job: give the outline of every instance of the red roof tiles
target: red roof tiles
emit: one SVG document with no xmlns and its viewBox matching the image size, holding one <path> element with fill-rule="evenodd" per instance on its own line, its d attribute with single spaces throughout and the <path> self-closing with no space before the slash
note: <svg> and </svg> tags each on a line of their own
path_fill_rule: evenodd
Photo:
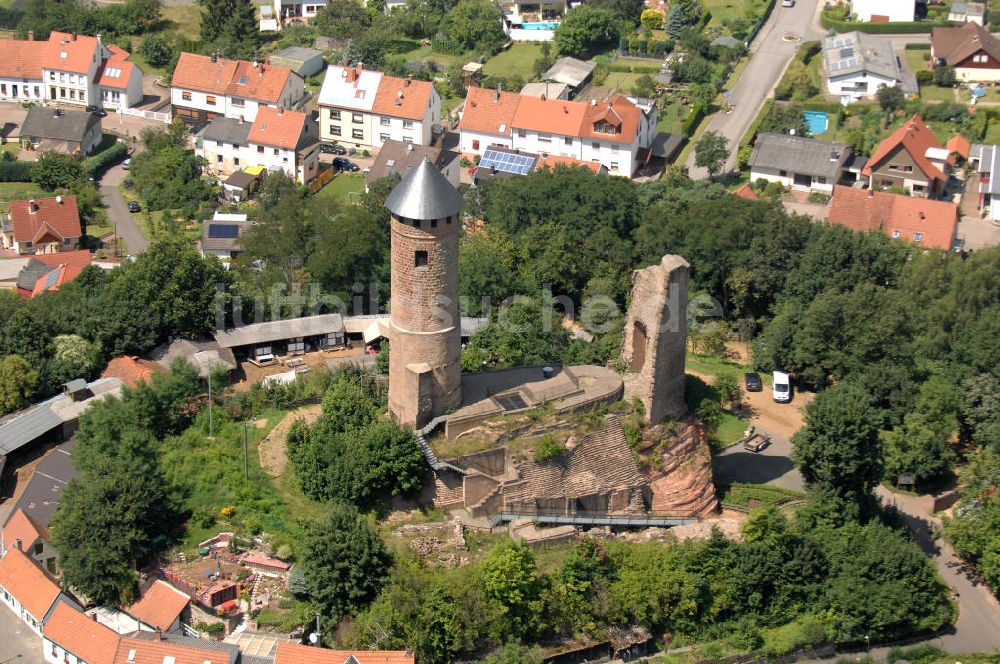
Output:
<svg viewBox="0 0 1000 664">
<path fill-rule="evenodd" d="M 574 159 L 569 157 L 554 155 L 551 154 L 545 157 L 540 157 L 536 163 L 536 170 L 544 168 L 548 168 L 554 170 L 557 166 L 562 165 L 574 167 L 584 167 L 596 173 L 599 173 L 606 168 L 602 164 Z"/>
<path fill-rule="evenodd" d="M 45 527 L 38 523 L 19 508 L 13 512 L 2 529 L 3 549 L 17 548 L 17 542 L 21 541 L 21 550 L 28 550 L 36 540 L 49 540 L 49 534 Z"/>
<path fill-rule="evenodd" d="M 909 153 L 911 157 L 926 177 L 933 179 L 945 179 L 945 174 L 925 156 L 928 148 L 941 148 L 940 144 L 919 115 L 915 115 L 878 145 L 862 171 L 862 175 L 869 176 L 873 170 L 880 168 L 884 160 L 895 152 L 900 146 Z"/>
<path fill-rule="evenodd" d="M 132 74 L 133 69 L 135 65 L 120 56 L 113 56 L 111 59 L 105 60 L 97 73 L 97 84 L 100 86 L 113 88 L 126 89 Z M 129 57 L 126 52 L 125 57 Z"/>
<path fill-rule="evenodd" d="M 85 74 L 90 72 L 92 66 L 101 60 L 100 45 L 96 37 L 58 32 L 51 32 L 42 64 L 44 68 L 60 71 Z"/>
<path fill-rule="evenodd" d="M 510 136 L 512 121 L 522 98 L 519 94 L 480 88 L 469 87 L 463 114 L 458 128 L 464 130 L 497 135 Z"/>
<path fill-rule="evenodd" d="M 971 145 L 970 141 L 960 134 L 956 134 L 949 139 L 946 144 L 946 148 L 950 154 L 956 154 L 960 156 L 964 159 L 968 159 L 971 149 Z"/>
<path fill-rule="evenodd" d="M 4 39 L 0 41 L 0 78 L 13 79 L 42 80 L 42 65 L 49 47 L 47 42 Z"/>
<path fill-rule="evenodd" d="M 869 190 L 856 189 L 837 185 L 835 189 L 827 219 L 829 223 L 841 225 L 856 231 L 867 231 L 880 229 L 892 237 L 908 240 L 921 246 L 950 250 L 954 241 L 958 217 L 958 207 L 952 203 Z"/>
<path fill-rule="evenodd" d="M 95 620 L 76 610 L 66 603 L 59 603 L 43 627 L 43 635 L 49 640 L 88 664 L 113 664 L 119 640 L 118 634 Z"/>
<path fill-rule="evenodd" d="M 642 111 L 623 95 L 617 95 L 608 101 L 590 105 L 585 105 L 587 109 L 586 118 L 580 129 L 579 136 L 632 144 L 639 125 Z M 595 130 L 600 123 L 606 123 L 614 127 L 616 133 L 610 134 Z"/>
<path fill-rule="evenodd" d="M 358 664 L 415 664 L 414 656 L 406 651 L 364 651 L 356 650 L 352 651 L 319 649 L 302 645 L 278 642 L 274 664 L 345 664 L 352 655 Z"/>
<path fill-rule="evenodd" d="M 49 236 L 56 239 L 81 238 L 82 232 L 77 204 L 75 196 L 68 195 L 59 197 L 33 199 L 33 208 L 28 200 L 11 201 L 9 205 L 9 213 L 15 242 L 38 242 Z"/>
<path fill-rule="evenodd" d="M 759 200 L 759 196 L 755 193 L 747 182 L 740 187 L 730 192 L 734 195 L 748 200 L 755 201 Z"/>
<path fill-rule="evenodd" d="M 12 547 L 0 561 L 0 585 L 16 598 L 20 603 L 34 618 L 41 621 L 60 593 L 60 589 L 26 554 Z"/>
<path fill-rule="evenodd" d="M 577 135 L 587 113 L 587 104 L 562 100 L 544 99 L 538 97 L 522 96 L 518 104 L 512 123 L 515 128 L 547 133 L 565 135 Z"/>
<path fill-rule="evenodd" d="M 157 363 L 132 356 L 119 356 L 112 359 L 101 374 L 101 378 L 117 377 L 129 388 L 133 388 L 141 382 L 149 382 L 155 373 L 160 373 L 164 370 Z"/>
<path fill-rule="evenodd" d="M 148 588 L 139 601 L 125 608 L 125 612 L 143 623 L 162 630 L 167 631 L 180 616 L 190 603 L 189 596 L 163 581 L 157 580 Z"/>
<path fill-rule="evenodd" d="M 230 660 L 226 652 L 214 651 L 203 648 L 192 647 L 173 642 L 124 637 L 119 640 L 118 648 L 113 660 L 114 664 L 164 664 L 170 662 L 174 664 L 227 664 Z"/>
<path fill-rule="evenodd" d="M 229 95 L 271 103 L 278 103 L 285 86 L 293 72 L 289 68 L 266 64 L 258 63 L 256 67 L 250 62 L 220 58 L 213 62 L 211 57 L 186 52 L 182 52 L 172 77 L 172 87 L 182 88 L 223 95 Z"/>
<path fill-rule="evenodd" d="M 424 116 L 428 108 L 433 90 L 433 83 L 383 75 L 380 82 L 372 108 L 372 113 L 420 121 Z"/>
<path fill-rule="evenodd" d="M 305 129 L 307 118 L 306 113 L 302 112 L 285 110 L 262 106 L 258 110 L 256 117 L 248 135 L 248 142 L 292 150 L 296 148 Z"/>
</svg>

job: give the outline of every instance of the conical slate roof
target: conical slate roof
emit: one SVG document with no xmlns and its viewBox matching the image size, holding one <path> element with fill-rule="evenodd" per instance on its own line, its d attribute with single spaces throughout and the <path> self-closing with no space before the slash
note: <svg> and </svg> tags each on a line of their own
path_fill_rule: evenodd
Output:
<svg viewBox="0 0 1000 664">
<path fill-rule="evenodd" d="M 440 219 L 459 213 L 465 204 L 462 195 L 458 192 L 429 160 L 425 157 L 419 164 L 408 171 L 399 183 L 386 198 L 385 205 L 391 213 L 399 217 L 422 220 Z"/>
</svg>

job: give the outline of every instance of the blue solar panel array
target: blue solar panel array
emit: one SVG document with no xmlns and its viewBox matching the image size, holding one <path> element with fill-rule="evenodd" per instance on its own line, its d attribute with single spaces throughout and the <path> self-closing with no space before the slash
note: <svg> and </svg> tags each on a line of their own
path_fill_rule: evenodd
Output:
<svg viewBox="0 0 1000 664">
<path fill-rule="evenodd" d="M 479 167 L 487 169 L 516 174 L 525 175 L 529 173 L 533 168 L 536 162 L 536 157 L 514 154 L 503 152 L 491 148 L 486 150 L 479 163 Z"/>
<path fill-rule="evenodd" d="M 239 234 L 239 225 L 231 224 L 220 224 L 214 223 L 209 225 L 208 232 L 208 238 L 234 239 L 237 238 Z"/>
<path fill-rule="evenodd" d="M 61 268 L 56 268 L 47 275 L 43 286 L 43 290 L 48 291 L 56 286 L 61 272 Z"/>
</svg>

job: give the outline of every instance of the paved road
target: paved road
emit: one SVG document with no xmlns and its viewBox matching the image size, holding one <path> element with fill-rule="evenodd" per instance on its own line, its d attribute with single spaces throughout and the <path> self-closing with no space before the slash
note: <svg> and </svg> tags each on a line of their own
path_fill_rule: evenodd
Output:
<svg viewBox="0 0 1000 664">
<path fill-rule="evenodd" d="M 0 604 L 0 662 L 14 664 L 44 664 L 42 653 L 42 642 L 6 605 Z"/>
<path fill-rule="evenodd" d="M 107 209 L 109 217 L 116 226 L 118 235 L 124 240 L 128 254 L 137 254 L 147 249 L 149 245 L 149 241 L 133 216 L 129 212 L 118 188 L 118 186 L 128 173 L 121 166 L 117 165 L 109 169 L 102 177 L 99 183 L 102 201 Z"/>
<path fill-rule="evenodd" d="M 815 19 L 817 12 L 822 4 L 819 0 L 798 0 L 793 8 L 784 8 L 778 3 L 768 21 L 751 46 L 751 60 L 730 92 L 735 109 L 731 113 L 719 112 L 709 122 L 707 130 L 720 133 L 729 139 L 732 151 L 724 169 L 729 170 L 735 167 L 736 145 L 749 128 L 765 100 L 772 92 L 802 41 L 820 38 L 824 34 L 817 26 Z M 707 171 L 695 167 L 693 150 L 689 157 L 687 165 L 691 178 L 707 178 Z M 799 42 L 789 42 L 782 40 L 785 33 L 793 33 L 802 38 Z"/>
</svg>

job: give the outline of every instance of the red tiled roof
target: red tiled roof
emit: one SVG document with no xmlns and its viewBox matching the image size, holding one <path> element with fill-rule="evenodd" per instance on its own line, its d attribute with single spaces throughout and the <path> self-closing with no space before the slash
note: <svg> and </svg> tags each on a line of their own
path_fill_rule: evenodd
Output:
<svg viewBox="0 0 1000 664">
<path fill-rule="evenodd" d="M 104 87 L 117 88 L 123 89 L 127 88 L 133 69 L 135 65 L 119 56 L 115 56 L 104 61 L 97 73 L 97 84 Z M 129 55 L 126 53 L 125 58 Z"/>
<path fill-rule="evenodd" d="M 970 141 L 960 134 L 956 134 L 949 139 L 946 144 L 946 148 L 950 154 L 957 154 L 963 158 L 968 159 L 971 149 Z"/>
<path fill-rule="evenodd" d="M 114 664 L 163 664 L 172 660 L 174 664 L 227 664 L 229 660 L 228 653 L 201 648 L 196 648 L 165 640 L 161 641 L 122 637 L 113 660 Z"/>
<path fill-rule="evenodd" d="M 497 135 L 510 136 L 512 121 L 522 98 L 520 94 L 481 88 L 469 87 L 459 129 Z"/>
<path fill-rule="evenodd" d="M 171 80 L 172 87 L 182 88 L 223 95 L 231 95 L 271 103 L 277 103 L 288 80 L 293 73 L 289 68 L 260 63 L 256 67 L 247 61 L 218 58 L 213 63 L 210 56 L 182 52 Z"/>
<path fill-rule="evenodd" d="M 289 79 L 294 74 L 290 68 L 261 63 L 254 67 L 253 63 L 245 61 L 237 61 L 237 66 L 226 92 L 230 95 L 263 101 L 271 103 L 278 103 L 282 92 Z"/>
<path fill-rule="evenodd" d="M 251 554 L 243 558 L 243 563 L 249 565 L 255 565 L 267 567 L 274 567 L 286 570 L 292 566 L 278 559 L 263 555 Z"/>
<path fill-rule="evenodd" d="M 546 157 L 540 157 L 536 164 L 536 169 L 547 168 L 553 169 L 557 166 L 562 165 L 580 167 L 584 167 L 596 173 L 600 173 L 604 168 L 602 164 L 580 160 L 564 156 L 550 155 Z"/>
<path fill-rule="evenodd" d="M 18 242 L 36 242 L 47 234 L 60 239 L 67 238 L 80 238 L 82 232 L 77 204 L 75 196 L 68 195 L 59 197 L 34 199 L 35 212 L 29 212 L 29 200 L 10 201 L 9 214 L 13 229 L 14 240 Z M 61 202 L 56 201 L 61 197 Z"/>
<path fill-rule="evenodd" d="M 747 200 L 755 201 L 759 200 L 759 196 L 755 193 L 748 183 L 746 183 L 729 193 Z"/>
<path fill-rule="evenodd" d="M 579 136 L 605 140 L 609 140 L 631 144 L 638 128 L 642 111 L 623 95 L 617 95 L 610 100 L 592 105 L 584 105 L 587 110 L 586 118 L 579 132 Z M 607 122 L 616 127 L 616 133 L 612 135 L 594 130 L 594 125 L 602 121 Z"/>
<path fill-rule="evenodd" d="M 0 585 L 16 598 L 20 603 L 34 618 L 41 621 L 60 593 L 60 589 L 26 554 L 12 547 L 0 561 Z"/>
<path fill-rule="evenodd" d="M 863 169 L 862 175 L 867 176 L 880 167 L 882 161 L 896 150 L 900 146 L 907 151 L 925 176 L 929 178 L 945 179 L 945 174 L 926 157 L 926 151 L 930 148 L 941 148 L 940 144 L 919 115 L 915 115 L 879 144 Z"/>
<path fill-rule="evenodd" d="M 292 150 L 296 149 L 305 127 L 308 116 L 303 112 L 284 110 L 264 106 L 260 106 L 248 136 L 248 142 Z"/>
<path fill-rule="evenodd" d="M 349 657 L 353 657 L 360 664 L 415 664 L 414 656 L 403 651 L 361 651 L 329 650 L 278 641 L 274 664 L 345 664 Z"/>
<path fill-rule="evenodd" d="M 57 290 L 63 285 L 71 282 L 77 278 L 86 266 L 92 264 L 92 258 L 90 252 L 85 249 L 69 251 L 34 255 L 33 259 L 51 267 L 55 270 L 59 270 L 59 274 L 52 285 L 46 287 L 46 280 L 49 275 L 45 275 L 37 281 L 30 295 L 33 297 L 44 292 Z"/>
<path fill-rule="evenodd" d="M 382 75 L 372 108 L 372 113 L 420 121 L 424 118 L 433 90 L 433 84 L 425 81 L 418 81 L 391 76 Z"/>
<path fill-rule="evenodd" d="M 8 79 L 25 79 L 42 80 L 42 65 L 48 49 L 48 43 L 43 41 L 34 41 L 3 39 L 0 42 L 0 77 Z"/>
<path fill-rule="evenodd" d="M 118 634 L 102 624 L 64 603 L 59 603 L 43 627 L 43 636 L 89 664 L 113 664 L 119 640 Z"/>
<path fill-rule="evenodd" d="M 953 203 L 912 197 L 884 192 L 851 188 L 838 185 L 835 189 L 827 219 L 829 223 L 841 225 L 856 231 L 882 230 L 891 237 L 896 237 L 914 242 L 920 246 L 951 250 L 955 235 L 958 217 L 958 207 Z M 922 235 L 918 242 L 915 237 L 918 232 Z"/>
<path fill-rule="evenodd" d="M 162 368 L 157 363 L 132 356 L 119 356 L 112 359 L 101 374 L 101 378 L 117 377 L 129 388 L 133 388 L 141 382 L 148 382 L 154 374 L 163 372 Z"/>
<path fill-rule="evenodd" d="M 22 550 L 28 550 L 36 540 L 41 539 L 46 541 L 50 538 L 47 529 L 29 516 L 20 508 L 13 512 L 2 529 L 3 545 L 5 549 L 16 548 L 16 541 L 21 540 Z"/>
<path fill-rule="evenodd" d="M 99 50 L 99 42 L 95 37 L 82 35 L 74 35 L 67 33 L 52 31 L 50 35 L 45 55 L 42 63 L 44 68 L 75 73 L 88 73 L 97 60 L 101 57 Z"/>
<path fill-rule="evenodd" d="M 579 135 L 588 108 L 586 104 L 562 100 L 544 99 L 538 97 L 522 96 L 518 105 L 512 121 L 513 127 L 547 133 L 566 135 Z"/>
<path fill-rule="evenodd" d="M 125 612 L 143 623 L 167 631 L 190 603 L 190 597 L 164 581 L 156 580 L 135 604 L 124 608 Z"/>
</svg>

